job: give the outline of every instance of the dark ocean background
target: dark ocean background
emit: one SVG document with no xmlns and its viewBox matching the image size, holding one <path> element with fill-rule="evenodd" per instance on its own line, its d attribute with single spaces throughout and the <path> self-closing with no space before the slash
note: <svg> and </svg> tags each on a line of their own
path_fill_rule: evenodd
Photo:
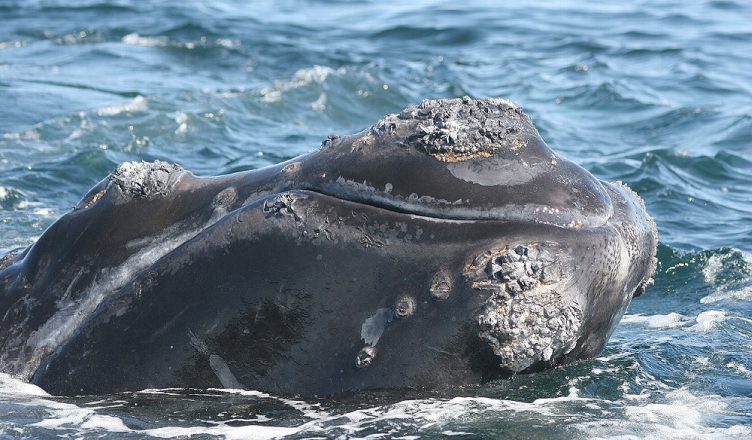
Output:
<svg viewBox="0 0 752 440">
<path fill-rule="evenodd" d="M 688 438 L 752 438 L 752 2 L 742 0 L 578 2 L 386 1 L 68 1 L 0 0 L 0 252 L 29 244 L 121 161 L 160 159 L 178 163 L 199 175 L 220 174 L 268 166 L 316 148 L 327 135 L 358 132 L 383 116 L 430 97 L 506 97 L 523 105 L 550 146 L 603 179 L 625 181 L 643 197 L 661 232 L 656 285 L 634 301 L 601 357 L 539 374 L 521 376 L 463 391 L 460 396 L 372 393 L 304 401 L 250 391 L 145 390 L 141 392 L 81 398 L 59 398 L 0 374 L 0 438 L 214 438 L 267 438 L 286 435 L 295 438 L 573 438 L 665 439 Z"/>
</svg>

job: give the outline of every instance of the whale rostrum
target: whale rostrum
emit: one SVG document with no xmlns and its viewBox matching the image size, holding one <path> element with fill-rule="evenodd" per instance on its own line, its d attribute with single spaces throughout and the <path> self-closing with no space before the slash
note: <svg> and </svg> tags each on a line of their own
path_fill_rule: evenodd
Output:
<svg viewBox="0 0 752 440">
<path fill-rule="evenodd" d="M 122 163 L 26 249 L 13 250 L 0 260 L 0 369 L 61 395 L 92 394 L 165 387 L 226 387 L 305 395 L 388 388 L 436 389 L 473 384 L 556 366 L 599 354 L 632 299 L 652 283 L 658 234 L 641 198 L 621 182 L 605 183 L 549 148 L 520 106 L 503 99 L 427 100 L 381 120 L 357 135 L 329 137 L 312 152 L 267 168 L 214 177 L 198 177 L 179 166 L 162 161 Z"/>
</svg>

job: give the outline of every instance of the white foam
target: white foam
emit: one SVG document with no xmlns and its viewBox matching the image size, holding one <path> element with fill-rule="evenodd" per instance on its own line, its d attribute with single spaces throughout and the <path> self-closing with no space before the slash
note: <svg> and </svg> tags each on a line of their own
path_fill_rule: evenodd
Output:
<svg viewBox="0 0 752 440">
<path fill-rule="evenodd" d="M 417 400 L 407 400 L 393 404 L 352 411 L 344 414 L 331 414 L 315 409 L 318 405 L 312 405 L 306 402 L 291 400 L 272 396 L 268 394 L 256 391 L 222 389 L 213 391 L 265 398 L 276 399 L 296 409 L 312 420 L 294 428 L 288 434 L 297 432 L 326 434 L 330 428 L 345 431 L 348 436 L 365 430 L 375 423 L 384 421 L 397 422 L 409 422 L 421 426 L 421 430 L 459 419 L 464 419 L 473 415 L 479 417 L 490 412 L 510 413 L 515 412 L 530 412 L 547 415 L 553 414 L 551 410 L 561 402 L 585 400 L 577 396 L 577 391 L 570 389 L 570 396 L 560 398 L 544 399 L 531 403 L 480 397 L 458 397 L 448 400 L 433 399 Z"/>
<path fill-rule="evenodd" d="M 579 396 L 579 389 L 575 387 L 571 382 L 570 384 L 569 393 L 567 396 L 563 396 L 551 398 L 540 398 L 533 401 L 533 404 L 537 405 L 541 405 L 557 403 L 570 401 L 575 401 L 579 400 L 583 401 L 594 400 L 596 399 L 583 398 Z"/>
<path fill-rule="evenodd" d="M 241 46 L 241 41 L 239 40 L 234 40 L 223 38 L 218 38 L 215 43 L 219 46 L 227 48 L 236 48 Z"/>
<path fill-rule="evenodd" d="M 188 131 L 188 115 L 182 112 L 177 112 L 174 118 L 178 126 L 175 131 L 175 135 L 185 135 Z"/>
<path fill-rule="evenodd" d="M 66 143 L 74 141 L 79 139 L 91 131 L 94 126 L 91 121 L 87 117 L 86 112 L 80 111 L 79 116 L 80 120 L 79 127 L 73 130 L 68 136 L 65 141 Z"/>
<path fill-rule="evenodd" d="M 467 420 L 474 417 L 488 417 L 493 413 L 506 413 L 529 412 L 547 415 L 552 415 L 550 403 L 530 403 L 479 397 L 457 397 L 449 400 L 438 400 L 432 399 L 403 401 L 395 404 L 353 411 L 339 416 L 334 416 L 329 420 L 318 420 L 309 422 L 302 426 L 301 432 L 310 433 L 320 432 L 327 433 L 326 427 L 330 425 L 332 421 L 337 420 L 337 431 L 345 431 L 345 437 L 350 437 L 354 434 L 364 431 L 376 424 L 384 423 L 391 426 L 408 423 L 418 426 L 418 431 L 422 431 L 432 428 L 440 427 L 456 420 Z M 387 436 L 391 433 L 386 432 Z"/>
<path fill-rule="evenodd" d="M 696 357 L 695 360 L 697 363 L 703 367 L 707 368 L 712 367 L 713 364 L 711 362 L 709 358 L 710 357 L 703 356 L 699 356 L 701 357 Z"/>
<path fill-rule="evenodd" d="M 33 141 L 40 140 L 41 136 L 38 128 L 43 124 L 38 123 L 32 127 L 23 132 L 17 133 L 9 132 L 2 135 L 4 139 L 20 141 L 28 140 Z"/>
<path fill-rule="evenodd" d="M 138 433 L 160 438 L 173 438 L 178 437 L 185 438 L 197 435 L 201 435 L 222 436 L 226 439 L 238 439 L 242 440 L 249 439 L 272 439 L 291 435 L 299 432 L 299 428 L 292 428 L 269 426 L 256 425 L 240 426 L 227 426 L 222 424 L 218 426 L 205 427 L 201 426 L 193 427 L 166 427 L 137 431 Z"/>
<path fill-rule="evenodd" d="M 109 432 L 131 432 L 132 430 L 128 428 L 120 418 L 96 413 L 95 409 L 86 408 L 82 408 L 72 404 L 63 403 L 50 400 L 38 400 L 31 402 L 36 406 L 43 406 L 47 408 L 49 412 L 49 417 L 39 422 L 31 424 L 30 426 L 52 429 L 64 429 L 77 428 L 85 430 L 101 430 Z"/>
<path fill-rule="evenodd" d="M 742 438 L 750 433 L 749 427 L 738 425 L 727 427 L 710 426 L 711 423 L 728 410 L 728 406 L 720 396 L 711 395 L 705 396 L 696 395 L 684 388 L 666 393 L 664 401 L 625 406 L 623 410 L 624 418 L 602 419 L 580 423 L 574 426 L 590 439 L 633 439 L 637 440 L 652 439 L 693 439 Z"/>
<path fill-rule="evenodd" d="M 5 373 L 0 373 L 0 395 L 23 396 L 50 396 L 45 391 L 35 385 L 25 382 Z"/>
<path fill-rule="evenodd" d="M 749 285 L 739 288 L 739 283 L 745 283 L 752 280 L 752 254 L 737 249 L 730 253 L 712 255 L 707 261 L 702 271 L 706 282 L 712 285 L 716 284 L 718 275 L 729 261 L 741 256 L 744 262 L 742 270 L 745 273 L 741 280 L 737 279 L 735 283 L 736 289 L 731 286 L 723 286 L 711 294 L 704 297 L 700 300 L 701 303 L 708 304 L 726 300 L 737 300 L 748 301 L 752 300 L 752 286 Z"/>
<path fill-rule="evenodd" d="M 656 314 L 658 315 L 644 315 L 640 314 L 628 315 L 624 315 L 621 322 L 627 324 L 635 324 L 644 325 L 650 328 L 674 328 L 682 326 L 689 322 L 690 318 L 674 312 L 664 315 Z"/>
<path fill-rule="evenodd" d="M 752 378 L 752 370 L 749 369 L 745 366 L 738 362 L 730 362 L 726 364 L 726 367 L 734 370 L 738 373 L 744 376 Z"/>
<path fill-rule="evenodd" d="M 141 36 L 137 33 L 131 33 L 122 37 L 121 41 L 126 44 L 131 45 L 146 47 L 163 47 L 167 46 L 169 42 L 168 38 L 164 36 L 148 37 Z"/>
<path fill-rule="evenodd" d="M 301 69 L 295 72 L 291 80 L 281 80 L 275 81 L 273 86 L 262 89 L 260 93 L 264 102 L 270 103 L 279 102 L 285 92 L 307 86 L 313 84 L 323 84 L 330 74 L 336 73 L 340 73 L 344 72 L 343 68 L 335 69 L 326 66 L 314 65 L 313 67 Z"/>
<path fill-rule="evenodd" d="M 711 424 L 730 412 L 729 404 L 720 396 L 694 394 L 687 389 L 669 390 L 656 397 L 645 393 L 619 401 L 579 397 L 579 391 L 573 384 L 576 380 L 571 383 L 568 396 L 535 400 L 531 403 L 483 397 L 458 397 L 447 400 L 441 399 L 410 400 L 338 414 L 315 411 L 304 416 L 311 420 L 295 426 L 273 426 L 268 418 L 262 415 L 252 419 L 233 419 L 222 422 L 202 421 L 195 426 L 168 426 L 149 429 L 131 429 L 118 417 L 100 413 L 107 406 L 81 407 L 48 399 L 45 393 L 33 386 L 31 400 L 14 403 L 45 410 L 44 419 L 28 426 L 64 431 L 74 437 L 99 436 L 105 433 L 126 433 L 159 438 L 185 438 L 193 436 L 209 436 L 230 439 L 268 439 L 300 434 L 308 438 L 378 438 L 421 438 L 426 431 L 437 432 L 444 436 L 473 435 L 455 426 L 483 420 L 530 418 L 565 422 L 568 428 L 578 431 L 588 438 L 606 439 L 628 438 L 637 440 L 687 438 L 748 438 L 752 433 L 750 426 L 738 425 L 719 427 Z M 221 389 L 214 392 L 273 399 L 306 409 L 317 406 L 305 402 L 288 400 L 257 391 Z M 10 378 L 7 386 L 0 375 L 0 389 L 17 389 L 20 394 L 25 388 L 20 381 Z M 179 390 L 143 390 L 142 393 L 174 395 Z M 602 417 L 581 416 L 585 408 Z M 411 427 L 411 435 L 399 437 L 405 426 Z M 100 401 L 88 403 L 95 405 L 115 402 Z M 379 426 L 379 433 L 373 433 L 374 426 Z"/>
<path fill-rule="evenodd" d="M 89 433 L 132 433 L 160 438 L 183 438 L 195 435 L 205 435 L 223 437 L 227 439 L 272 439 L 297 433 L 309 425 L 303 424 L 297 427 L 284 427 L 260 425 L 232 426 L 222 422 L 203 422 L 214 423 L 214 426 L 172 426 L 141 430 L 129 428 L 120 417 L 98 413 L 103 409 L 115 406 L 119 407 L 123 404 L 105 406 L 83 407 L 50 399 L 48 394 L 34 385 L 29 385 L 0 372 L 0 394 L 13 397 L 14 405 L 44 410 L 45 414 L 42 420 L 26 425 L 51 430 L 77 431 L 75 437 Z M 269 422 L 268 417 L 260 416 L 248 422 Z M 161 394 L 164 390 L 149 390 Z M 91 405 L 105 402 L 90 402 Z M 240 419 L 233 419 L 232 422 L 237 423 Z"/>
<path fill-rule="evenodd" d="M 123 113 L 133 113 L 147 110 L 148 106 L 147 100 L 143 96 L 139 95 L 131 100 L 121 104 L 103 107 L 95 111 L 98 116 L 114 116 Z"/>
<path fill-rule="evenodd" d="M 29 43 L 25 40 L 10 40 L 8 41 L 0 41 L 0 50 L 10 49 L 14 49 L 24 47 Z"/>
<path fill-rule="evenodd" d="M 733 425 L 726 429 L 726 433 L 731 436 L 741 438 L 748 438 L 752 437 L 752 426 L 744 425 Z"/>
<path fill-rule="evenodd" d="M 726 312 L 720 311 L 711 310 L 700 313 L 696 318 L 696 324 L 687 329 L 691 331 L 702 332 L 707 332 L 712 330 L 716 328 L 719 323 L 723 322 L 726 318 Z"/>
<path fill-rule="evenodd" d="M 192 50 L 198 47 L 210 47 L 213 45 L 227 49 L 236 48 L 241 46 L 240 40 L 235 40 L 224 38 L 218 38 L 212 42 L 206 36 L 202 36 L 194 41 L 179 41 L 171 40 L 166 36 L 143 36 L 136 33 L 130 33 L 121 38 L 121 42 L 128 45 L 147 47 L 171 47 L 182 48 Z"/>
<path fill-rule="evenodd" d="M 311 108 L 316 111 L 321 112 L 322 112 L 326 109 L 327 97 L 326 93 L 322 92 L 319 97 L 318 99 L 311 103 Z"/>
<path fill-rule="evenodd" d="M 715 292 L 700 299 L 700 303 L 705 304 L 710 304 L 722 301 L 729 300 L 748 301 L 752 301 L 752 286 L 746 286 L 740 289 L 724 290 Z"/>
<path fill-rule="evenodd" d="M 36 208 L 33 210 L 33 214 L 43 217 L 51 217 L 55 216 L 55 212 L 53 209 L 49 208 Z"/>
<path fill-rule="evenodd" d="M 234 394 L 251 397 L 255 397 L 273 399 L 277 400 L 297 410 L 306 417 L 313 419 L 321 419 L 331 417 L 328 413 L 320 410 L 320 405 L 315 405 L 299 400 L 294 400 L 273 396 L 267 393 L 253 390 L 233 389 L 230 388 L 218 389 L 211 388 L 208 390 L 223 393 Z"/>
<path fill-rule="evenodd" d="M 706 283 L 711 284 L 715 284 L 718 273 L 722 270 L 724 263 L 728 258 L 730 254 L 714 254 L 706 261 L 705 265 L 702 270 Z"/>
</svg>

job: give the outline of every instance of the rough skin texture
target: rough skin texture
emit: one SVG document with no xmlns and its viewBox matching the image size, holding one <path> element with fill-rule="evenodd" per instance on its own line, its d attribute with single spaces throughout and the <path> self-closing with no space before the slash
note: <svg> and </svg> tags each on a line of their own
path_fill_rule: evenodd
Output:
<svg viewBox="0 0 752 440">
<path fill-rule="evenodd" d="M 491 291 L 491 296 L 478 316 L 481 338 L 488 342 L 495 354 L 499 356 L 501 365 L 515 372 L 521 371 L 540 361 L 549 361 L 556 356 L 567 353 L 575 347 L 579 329 L 582 323 L 582 313 L 577 304 L 563 297 L 556 289 L 557 283 L 562 277 L 562 267 L 545 249 L 546 244 L 525 246 L 520 244 L 507 247 L 495 252 L 489 252 L 478 257 L 466 270 L 465 275 L 472 283 L 475 289 Z"/>
<path fill-rule="evenodd" d="M 439 160 L 447 162 L 457 162 L 479 157 L 489 157 L 502 148 L 514 150 L 524 147 L 529 136 L 537 136 L 537 132 L 531 121 L 519 106 L 508 100 L 498 99 L 472 100 L 466 97 L 461 99 L 439 100 L 427 100 L 417 106 L 410 106 L 397 115 L 390 115 L 375 124 L 371 130 L 374 137 L 383 136 L 402 137 L 402 144 L 413 146 Z"/>
<path fill-rule="evenodd" d="M 109 182 L 119 188 L 125 197 L 135 198 L 163 196 L 167 194 L 171 185 L 175 182 L 172 176 L 182 170 L 180 166 L 162 161 L 148 162 L 126 162 L 121 164 L 109 177 Z"/>
</svg>

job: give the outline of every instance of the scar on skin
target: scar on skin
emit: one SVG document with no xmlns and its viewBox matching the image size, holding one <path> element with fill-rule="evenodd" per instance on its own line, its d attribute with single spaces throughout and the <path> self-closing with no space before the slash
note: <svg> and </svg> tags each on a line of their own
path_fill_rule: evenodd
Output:
<svg viewBox="0 0 752 440">
<path fill-rule="evenodd" d="M 85 207 L 85 208 L 89 208 L 95 204 L 103 198 L 106 192 L 106 190 L 102 190 L 98 192 L 91 198 L 91 199 L 86 202 Z"/>
</svg>

